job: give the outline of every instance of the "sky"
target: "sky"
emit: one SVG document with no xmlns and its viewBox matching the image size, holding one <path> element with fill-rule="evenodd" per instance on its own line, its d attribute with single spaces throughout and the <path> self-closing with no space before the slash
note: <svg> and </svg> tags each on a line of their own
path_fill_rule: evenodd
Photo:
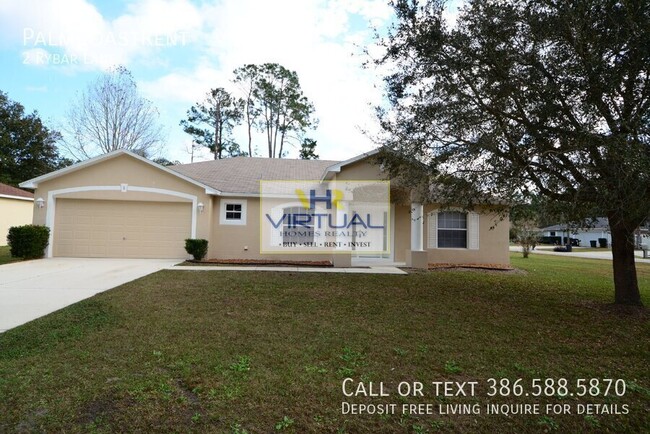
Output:
<svg viewBox="0 0 650 434">
<path fill-rule="evenodd" d="M 0 0 L 0 89 L 13 100 L 22 103 L 28 112 L 36 110 L 49 128 L 61 130 L 68 108 L 81 92 L 103 72 L 121 64 L 132 72 L 142 96 L 152 101 L 159 111 L 166 138 L 161 156 L 184 163 L 190 162 L 191 137 L 183 132 L 179 124 L 188 109 L 212 88 L 221 87 L 236 93 L 232 80 L 233 69 L 248 63 L 276 62 L 297 73 L 304 93 L 314 104 L 319 127 L 306 135 L 318 141 L 317 152 L 321 159 L 344 160 L 376 147 L 371 138 L 378 130 L 373 107 L 383 104 L 381 70 L 361 67 L 368 58 L 363 52 L 366 47 L 374 57 L 381 53 L 374 37 L 374 28 L 384 32 L 394 16 L 386 0 L 22 0 Z M 235 130 L 235 139 L 245 148 L 247 143 L 243 126 Z M 260 134 L 254 141 L 260 156 L 266 147 Z M 194 161 L 211 158 L 204 149 L 194 154 Z M 290 147 L 288 158 L 297 158 L 298 150 Z"/>
</svg>

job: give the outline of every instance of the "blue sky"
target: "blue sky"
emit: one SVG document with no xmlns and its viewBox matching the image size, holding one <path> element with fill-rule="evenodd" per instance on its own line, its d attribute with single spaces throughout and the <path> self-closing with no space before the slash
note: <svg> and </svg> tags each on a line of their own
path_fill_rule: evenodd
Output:
<svg viewBox="0 0 650 434">
<path fill-rule="evenodd" d="M 305 95 L 314 103 L 320 123 L 318 129 L 308 135 L 318 141 L 318 152 L 322 159 L 345 159 L 374 148 L 373 143 L 361 130 L 377 130 L 372 107 L 382 102 L 382 85 L 379 71 L 362 69 L 362 48 L 368 46 L 375 53 L 372 27 L 384 28 L 393 17 L 386 0 L 155 0 L 0 0 L 0 89 L 25 106 L 28 111 L 37 110 L 48 126 L 59 129 L 65 119 L 66 110 L 78 92 L 82 90 L 103 71 L 115 65 L 124 65 L 133 73 L 142 94 L 153 102 L 159 110 L 167 134 L 163 155 L 170 159 L 189 163 L 190 137 L 183 133 L 178 124 L 188 108 L 211 88 L 220 87 L 236 91 L 231 82 L 233 69 L 247 63 L 277 62 L 298 72 Z M 263 136 L 255 138 L 260 151 L 264 149 Z M 242 129 L 236 132 L 236 138 L 245 143 Z M 290 158 L 297 155 L 297 150 L 290 150 Z"/>
</svg>

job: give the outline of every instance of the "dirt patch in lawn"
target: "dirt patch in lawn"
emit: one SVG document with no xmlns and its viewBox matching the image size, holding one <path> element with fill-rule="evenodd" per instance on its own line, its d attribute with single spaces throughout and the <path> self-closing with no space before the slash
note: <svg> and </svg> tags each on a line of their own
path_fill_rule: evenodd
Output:
<svg viewBox="0 0 650 434">
<path fill-rule="evenodd" d="M 577 303 L 577 305 L 598 311 L 607 314 L 626 319 L 635 319 L 645 321 L 650 320 L 650 310 L 644 306 L 635 306 L 619 305 L 611 303 L 607 304 L 598 303 L 590 300 L 588 300 Z"/>
</svg>

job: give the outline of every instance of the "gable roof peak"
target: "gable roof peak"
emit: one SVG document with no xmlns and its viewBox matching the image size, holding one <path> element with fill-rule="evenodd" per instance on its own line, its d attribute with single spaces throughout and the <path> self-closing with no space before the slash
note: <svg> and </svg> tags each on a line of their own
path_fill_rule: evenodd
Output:
<svg viewBox="0 0 650 434">
<path fill-rule="evenodd" d="M 38 188 L 39 183 L 68 174 L 120 156 L 125 155 L 145 163 L 181 179 L 205 189 L 207 193 L 219 193 L 210 187 L 201 183 L 195 179 L 189 178 L 166 167 L 158 164 L 146 158 L 125 149 L 118 149 L 83 161 L 29 180 L 20 184 L 20 187 L 34 189 Z"/>
</svg>

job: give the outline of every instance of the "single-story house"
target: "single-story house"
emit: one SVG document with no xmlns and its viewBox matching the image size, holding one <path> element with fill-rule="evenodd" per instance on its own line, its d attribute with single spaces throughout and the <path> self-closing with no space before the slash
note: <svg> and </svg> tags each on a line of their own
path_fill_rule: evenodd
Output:
<svg viewBox="0 0 650 434">
<path fill-rule="evenodd" d="M 187 258 L 183 241 L 188 238 L 203 238 L 209 241 L 208 257 L 216 259 L 298 259 L 288 250 L 283 254 L 264 252 L 261 226 L 269 221 L 277 228 L 279 224 L 261 210 L 260 181 L 293 181 L 307 180 L 345 182 L 368 180 L 387 180 L 387 175 L 373 160 L 374 151 L 343 161 L 276 159 L 241 157 L 164 167 L 128 151 L 118 150 L 50 173 L 22 183 L 21 187 L 34 189 L 38 205 L 34 207 L 33 222 L 51 228 L 51 238 L 45 256 L 54 257 Z M 330 260 L 342 266 L 367 261 L 424 266 L 429 263 L 509 264 L 508 220 L 480 208 L 470 212 L 442 209 L 436 204 L 391 199 L 383 215 L 373 215 L 374 225 L 382 228 L 377 242 L 384 246 L 382 251 L 369 253 L 352 249 L 299 255 L 302 260 Z M 391 191 L 399 187 L 390 184 Z"/>
<path fill-rule="evenodd" d="M 9 228 L 13 226 L 20 226 L 32 223 L 33 213 L 33 194 L 29 192 L 16 188 L 6 184 L 0 183 L 0 245 L 7 245 L 7 237 Z"/>
<path fill-rule="evenodd" d="M 568 236 L 574 239 L 578 239 L 581 247 L 590 247 L 594 242 L 600 247 L 598 239 L 607 239 L 607 246 L 611 246 L 611 234 L 608 219 L 605 217 L 597 217 L 594 221 L 584 225 L 586 227 L 576 227 L 580 225 L 559 224 L 545 227 L 541 229 L 543 237 L 561 237 L 563 241 Z M 640 227 L 635 236 L 635 245 L 650 244 L 650 231 L 645 227 Z"/>
</svg>

